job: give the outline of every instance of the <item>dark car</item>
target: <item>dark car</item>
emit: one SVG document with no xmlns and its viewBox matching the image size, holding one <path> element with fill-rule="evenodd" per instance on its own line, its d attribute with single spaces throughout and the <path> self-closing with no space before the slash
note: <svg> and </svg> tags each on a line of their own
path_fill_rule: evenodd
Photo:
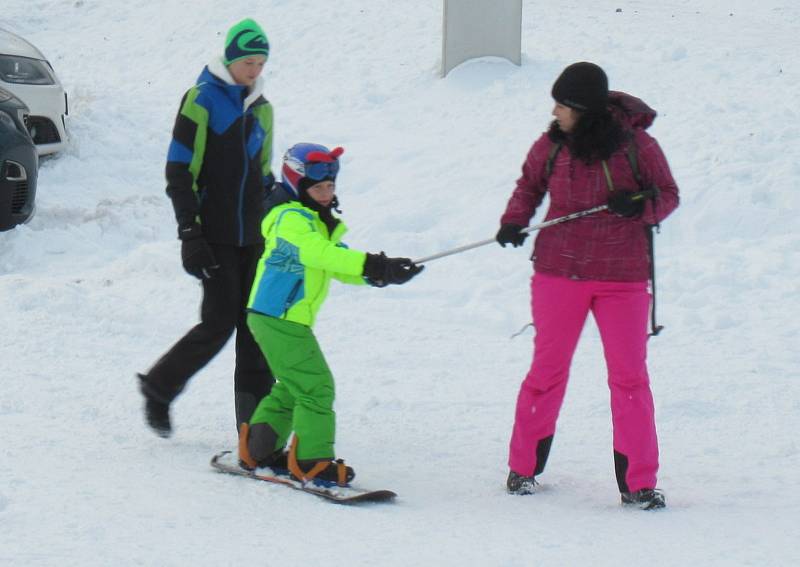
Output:
<svg viewBox="0 0 800 567">
<path fill-rule="evenodd" d="M 38 157 L 36 148 L 26 126 L 28 107 L 8 91 L 0 88 L 0 230 L 7 230 L 19 224 L 26 222 L 33 216 L 38 168 Z"/>
</svg>

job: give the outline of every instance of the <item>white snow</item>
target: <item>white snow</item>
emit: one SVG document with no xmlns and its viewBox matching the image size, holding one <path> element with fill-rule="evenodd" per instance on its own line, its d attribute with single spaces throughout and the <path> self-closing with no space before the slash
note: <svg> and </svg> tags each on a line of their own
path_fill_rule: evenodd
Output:
<svg viewBox="0 0 800 567">
<path fill-rule="evenodd" d="M 196 565 L 546 566 L 585 565 L 800 565 L 800 357 L 798 353 L 800 131 L 797 3 L 778 0 L 524 2 L 522 67 L 492 57 L 468 62 L 440 80 L 441 2 L 283 0 L 170 2 L 6 0 L 0 24 L 28 38 L 49 57 L 70 95 L 71 150 L 41 164 L 37 214 L 29 224 L 0 234 L 0 361 L 0 564 L 17 566 Z M 605 67 L 613 88 L 639 96 L 660 112 L 651 131 L 663 146 L 681 190 L 682 204 L 657 236 L 658 315 L 666 330 L 650 343 L 650 364 L 661 446 L 660 482 L 670 507 L 654 514 L 621 509 L 613 473 L 608 396 L 602 352 L 594 323 L 589 322 L 576 354 L 568 393 L 540 494 L 512 498 L 504 492 L 507 449 L 517 389 L 530 361 L 532 331 L 508 340 L 528 320 L 529 250 L 488 246 L 432 262 L 415 282 L 389 290 L 335 286 L 315 329 L 337 378 L 338 453 L 356 468 L 361 485 L 398 491 L 397 504 L 344 508 L 278 487 L 217 474 L 207 465 L 212 453 L 235 446 L 231 345 L 195 378 L 172 408 L 176 434 L 166 442 L 144 427 L 134 373 L 145 370 L 198 319 L 199 285 L 181 270 L 171 204 L 164 193 L 163 164 L 180 96 L 220 48 L 228 26 L 247 15 L 263 23 L 273 47 L 264 78 L 277 118 L 275 168 L 285 147 L 302 140 L 346 147 L 339 189 L 351 247 L 417 258 L 492 236 L 529 146 L 550 121 L 550 84 L 565 65 L 583 59 Z"/>
</svg>

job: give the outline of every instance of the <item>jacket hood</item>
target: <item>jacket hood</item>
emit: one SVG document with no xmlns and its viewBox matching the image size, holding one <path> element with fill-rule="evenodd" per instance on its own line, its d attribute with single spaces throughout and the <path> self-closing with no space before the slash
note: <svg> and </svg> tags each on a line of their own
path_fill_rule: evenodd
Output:
<svg viewBox="0 0 800 567">
<path fill-rule="evenodd" d="M 657 112 L 640 99 L 626 93 L 618 91 L 609 91 L 609 101 L 608 106 L 614 117 L 624 126 L 631 129 L 646 129 L 651 126 L 657 116 Z"/>
<path fill-rule="evenodd" d="M 211 61 L 201 72 L 196 82 L 198 85 L 204 83 L 212 83 L 217 85 L 227 91 L 238 100 L 239 100 L 243 91 L 247 89 L 248 93 L 244 101 L 244 108 L 246 109 L 251 105 L 262 95 L 264 86 L 264 81 L 262 77 L 258 77 L 252 87 L 246 87 L 235 82 L 223 60 L 219 57 Z"/>
<path fill-rule="evenodd" d="M 297 202 L 297 200 L 292 191 L 281 182 L 276 182 L 272 187 L 266 199 L 266 210 L 267 212 L 273 208 L 282 204 L 293 200 Z"/>
</svg>

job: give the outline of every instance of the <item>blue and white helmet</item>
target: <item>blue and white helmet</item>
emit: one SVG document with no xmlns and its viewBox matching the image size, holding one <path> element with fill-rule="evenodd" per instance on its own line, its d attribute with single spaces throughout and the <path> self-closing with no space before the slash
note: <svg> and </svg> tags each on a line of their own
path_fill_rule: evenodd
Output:
<svg viewBox="0 0 800 567">
<path fill-rule="evenodd" d="M 283 157 L 282 176 L 283 183 L 299 198 L 301 191 L 321 181 L 335 181 L 340 167 L 339 158 L 345 150 L 339 146 L 331 150 L 321 144 L 307 143 L 298 143 L 287 150 Z"/>
</svg>

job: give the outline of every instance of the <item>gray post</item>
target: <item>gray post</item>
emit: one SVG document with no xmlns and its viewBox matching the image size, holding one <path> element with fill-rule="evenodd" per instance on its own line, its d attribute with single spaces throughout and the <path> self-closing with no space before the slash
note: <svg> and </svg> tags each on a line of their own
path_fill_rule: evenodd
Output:
<svg viewBox="0 0 800 567">
<path fill-rule="evenodd" d="M 444 0 L 443 37 L 441 76 L 445 77 L 451 69 L 471 58 L 487 56 L 496 56 L 505 58 L 518 65 L 521 65 L 521 24 L 522 0 Z"/>
</svg>

